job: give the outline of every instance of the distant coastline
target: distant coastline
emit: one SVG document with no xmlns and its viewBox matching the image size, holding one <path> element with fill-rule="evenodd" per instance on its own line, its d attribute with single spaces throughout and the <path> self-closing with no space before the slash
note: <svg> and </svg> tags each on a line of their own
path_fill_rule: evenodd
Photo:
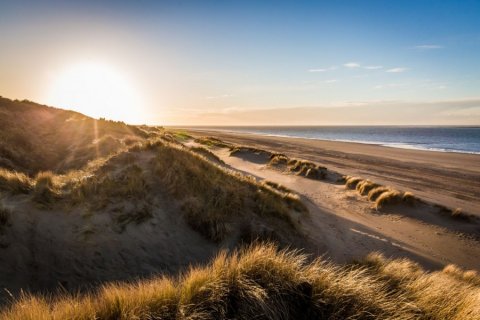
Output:
<svg viewBox="0 0 480 320">
<path fill-rule="evenodd" d="M 394 148 L 438 152 L 473 154 L 480 154 L 480 126 L 182 126 L 182 128 L 194 128 L 197 130 L 216 131 L 247 134 L 255 134 L 267 136 L 345 142 L 375 145 Z"/>
</svg>

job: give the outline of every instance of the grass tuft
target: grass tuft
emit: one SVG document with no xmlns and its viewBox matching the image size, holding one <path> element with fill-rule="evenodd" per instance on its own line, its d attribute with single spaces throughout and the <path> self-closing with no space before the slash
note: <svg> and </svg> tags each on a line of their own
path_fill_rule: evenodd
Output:
<svg viewBox="0 0 480 320">
<path fill-rule="evenodd" d="M 0 190 L 9 192 L 13 194 L 25 194 L 29 193 L 32 189 L 33 184 L 31 179 L 27 175 L 15 171 L 11 171 L 1 168 L 0 169 Z"/>
<path fill-rule="evenodd" d="M 345 176 L 345 183 L 346 187 L 351 189 L 355 189 L 358 183 L 362 181 L 362 179 L 358 177 Z"/>
</svg>

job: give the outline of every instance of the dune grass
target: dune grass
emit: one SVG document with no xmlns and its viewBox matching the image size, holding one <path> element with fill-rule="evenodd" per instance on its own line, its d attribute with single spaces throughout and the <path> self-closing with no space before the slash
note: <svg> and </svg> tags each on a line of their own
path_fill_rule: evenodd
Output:
<svg viewBox="0 0 480 320">
<path fill-rule="evenodd" d="M 371 190 L 380 186 L 380 185 L 373 182 L 367 179 L 368 180 L 363 180 L 359 182 L 356 186 L 356 190 L 362 195 L 367 195 Z"/>
<path fill-rule="evenodd" d="M 346 187 L 351 189 L 355 189 L 358 183 L 359 183 L 364 179 L 357 177 L 346 176 L 344 179 L 345 179 L 345 185 Z"/>
<path fill-rule="evenodd" d="M 412 204 L 414 200 L 414 197 L 412 193 L 408 192 L 402 192 L 392 189 L 391 190 L 381 193 L 375 201 L 376 208 L 381 208 L 387 205 L 402 204 L 400 203 L 407 204 Z"/>
<path fill-rule="evenodd" d="M 242 175 L 232 171 L 228 171 L 187 150 L 168 145 L 160 145 L 157 150 L 156 157 L 153 164 L 156 177 L 166 191 L 182 203 L 181 208 L 189 225 L 208 238 L 215 241 L 222 241 L 232 230 L 235 219 L 255 219 L 255 217 L 271 217 L 285 221 L 290 226 L 296 225 L 291 215 L 292 210 L 304 209 L 300 200 L 291 196 L 277 192 L 256 182 L 254 178 Z"/>
<path fill-rule="evenodd" d="M 222 160 L 216 155 L 214 153 L 203 147 L 191 147 L 190 150 L 195 153 L 200 155 L 211 161 L 215 163 L 224 165 L 226 163 Z"/>
<path fill-rule="evenodd" d="M 229 143 L 227 143 L 217 138 L 213 137 L 199 137 L 194 140 L 194 141 L 200 144 L 206 145 L 207 147 L 211 147 L 224 148 L 233 149 L 234 147 L 234 145 Z"/>
<path fill-rule="evenodd" d="M 387 192 L 391 190 L 392 189 L 384 186 L 379 186 L 375 188 L 374 188 L 368 192 L 368 200 L 371 201 L 376 201 L 377 199 L 382 193 Z"/>
<path fill-rule="evenodd" d="M 372 273 L 380 277 L 381 280 L 389 284 L 393 294 L 401 295 L 417 308 L 417 318 L 424 319 L 477 319 L 480 314 L 480 288 L 472 285 L 451 272 L 452 267 L 448 267 L 442 271 L 429 273 L 422 270 L 419 265 L 406 259 L 390 260 L 385 258 L 383 255 L 376 253 L 368 256 L 362 264 L 367 266 Z"/>
<path fill-rule="evenodd" d="M 0 319 L 24 320 L 49 319 L 200 319 L 402 319 L 477 319 L 480 309 L 480 289 L 445 271 L 428 273 L 414 263 L 406 259 L 390 260 L 379 254 L 373 254 L 353 265 L 341 266 L 326 262 L 320 259 L 312 260 L 297 251 L 279 250 L 272 244 L 256 244 L 229 254 L 222 252 L 208 265 L 201 267 L 193 267 L 187 272 L 175 278 L 160 277 L 131 283 L 113 283 L 102 286 L 98 291 L 83 295 L 35 296 L 23 294 L 0 314 Z"/>
<path fill-rule="evenodd" d="M 0 191 L 5 191 L 9 192 L 13 194 L 25 194 L 30 192 L 33 186 L 33 182 L 26 174 L 1 168 L 0 169 Z"/>
</svg>

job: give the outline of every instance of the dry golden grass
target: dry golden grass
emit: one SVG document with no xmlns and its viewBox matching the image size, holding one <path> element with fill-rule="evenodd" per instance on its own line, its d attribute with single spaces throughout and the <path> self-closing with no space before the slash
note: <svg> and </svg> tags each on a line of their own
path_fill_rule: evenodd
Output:
<svg viewBox="0 0 480 320">
<path fill-rule="evenodd" d="M 42 206 L 47 207 L 51 205 L 58 199 L 60 194 L 58 181 L 56 176 L 52 172 L 48 171 L 46 172 L 39 172 L 36 176 L 34 180 L 35 182 L 33 192 L 33 200 Z"/>
<path fill-rule="evenodd" d="M 382 193 L 386 192 L 391 191 L 391 189 L 387 187 L 383 186 L 379 186 L 379 187 L 374 188 L 368 192 L 368 200 L 371 201 L 376 201 L 376 200 Z"/>
<path fill-rule="evenodd" d="M 417 318 L 424 319 L 456 319 L 460 320 L 469 319 L 477 319 L 480 312 L 480 288 L 464 281 L 464 280 L 450 274 L 451 267 L 447 267 L 447 271 L 429 273 L 424 271 L 416 264 L 406 259 L 394 260 L 389 260 L 377 253 L 369 256 L 363 263 L 373 274 L 377 275 L 391 286 L 393 293 L 401 295 L 417 309 Z"/>
<path fill-rule="evenodd" d="M 356 190 L 362 195 L 367 195 L 370 191 L 371 190 L 380 186 L 381 185 L 376 184 L 369 180 L 363 180 L 359 182 L 358 183 L 356 186 Z"/>
<path fill-rule="evenodd" d="M 0 190 L 9 192 L 13 194 L 29 193 L 33 186 L 32 180 L 25 174 L 0 168 Z"/>
<path fill-rule="evenodd" d="M 477 319 L 480 311 L 480 289 L 446 272 L 426 272 L 416 264 L 406 259 L 390 260 L 379 254 L 373 254 L 356 264 L 348 266 L 338 266 L 318 259 L 312 260 L 296 251 L 280 250 L 270 244 L 256 244 L 228 255 L 222 251 L 208 266 L 191 268 L 188 272 L 176 278 L 159 277 L 134 283 L 116 283 L 105 285 L 95 292 L 81 296 L 64 294 L 53 298 L 23 294 L 0 314 L 0 319 L 24 320 L 51 319 L 198 319 L 410 319 L 453 319 L 462 320 Z"/>
<path fill-rule="evenodd" d="M 375 201 L 376 208 L 381 208 L 387 205 L 402 204 L 413 205 L 416 199 L 411 192 L 401 192 L 393 189 L 389 189 L 391 190 L 385 191 L 378 196 Z"/>
<path fill-rule="evenodd" d="M 457 266 L 452 264 L 448 264 L 450 265 L 445 266 L 443 270 L 443 272 L 452 276 L 467 283 L 478 286 L 480 286 L 480 277 L 479 273 L 475 270 L 464 270 Z"/>
<path fill-rule="evenodd" d="M 207 147 L 211 147 L 224 148 L 233 149 L 234 147 L 232 144 L 228 143 L 214 137 L 198 137 L 200 138 L 196 138 L 194 141 L 200 144 L 206 145 Z"/>
<path fill-rule="evenodd" d="M 106 156 L 119 150 L 136 139 L 144 139 L 148 136 L 144 131 L 136 127 L 127 125 L 121 122 L 108 121 L 103 119 L 96 120 L 75 112 L 53 108 L 27 101 L 14 101 L 0 97 L 0 129 L 0 166 L 28 174 L 32 176 L 41 171 L 51 170 L 57 173 L 65 173 L 70 170 L 78 169 L 86 165 L 89 161 Z"/>
<path fill-rule="evenodd" d="M 216 155 L 214 153 L 203 147 L 191 147 L 190 150 L 195 153 L 198 154 L 215 163 L 224 165 L 225 164 L 223 160 L 222 160 Z"/>
<path fill-rule="evenodd" d="M 288 165 L 289 159 L 286 155 L 282 154 L 272 154 L 272 155 L 268 164 L 269 166 L 276 167 L 284 167 Z"/>
<path fill-rule="evenodd" d="M 355 189 L 358 183 L 362 181 L 364 179 L 357 177 L 347 176 L 343 179 L 345 179 L 345 184 L 347 188 Z"/>
<path fill-rule="evenodd" d="M 187 150 L 168 145 L 160 145 L 156 151 L 156 157 L 153 164 L 155 175 L 165 191 L 182 203 L 182 210 L 188 223 L 191 227 L 210 239 L 217 241 L 223 240 L 233 227 L 235 219 L 241 218 L 245 219 L 259 217 L 273 217 L 284 221 L 291 226 L 295 225 L 291 215 L 292 210 L 304 209 L 303 205 L 300 200 L 287 195 L 276 192 L 269 188 L 258 183 L 252 178 L 232 171 L 228 171 Z"/>
</svg>

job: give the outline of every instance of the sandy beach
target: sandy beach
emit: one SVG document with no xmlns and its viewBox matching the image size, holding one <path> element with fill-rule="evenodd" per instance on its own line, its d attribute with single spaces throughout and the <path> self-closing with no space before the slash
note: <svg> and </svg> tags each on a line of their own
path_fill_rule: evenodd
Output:
<svg viewBox="0 0 480 320">
<path fill-rule="evenodd" d="M 480 212 L 480 156 L 476 155 L 399 149 L 365 144 L 264 136 L 189 129 L 188 133 L 198 137 L 211 136 L 228 143 L 281 153 L 291 158 L 305 159 L 326 167 L 330 173 L 345 175 L 354 175 L 405 191 L 409 191 L 427 203 L 411 207 L 395 206 L 379 211 L 365 197 L 334 181 L 309 179 L 272 169 L 257 154 L 233 156 L 226 148 L 211 148 L 230 168 L 263 179 L 279 183 L 299 194 L 308 205 L 310 216 L 302 225 L 314 245 L 312 249 L 316 254 L 326 256 L 337 262 L 344 262 L 359 258 L 376 250 L 392 257 L 407 257 L 422 264 L 426 268 L 437 269 L 451 263 L 467 268 L 480 269 L 480 248 L 479 244 L 480 226 L 476 217 L 471 221 L 456 220 L 438 213 L 435 205 L 457 208 L 478 216 Z"/>
<path fill-rule="evenodd" d="M 210 135 L 229 142 L 265 149 L 316 162 L 342 174 L 360 176 L 366 178 L 407 191 L 411 191 L 424 199 L 450 207 L 459 208 L 476 215 L 480 215 L 480 155 L 404 149 L 367 144 L 296 138 L 291 138 L 195 129 L 188 129 L 189 132 L 199 135 Z"/>
</svg>

